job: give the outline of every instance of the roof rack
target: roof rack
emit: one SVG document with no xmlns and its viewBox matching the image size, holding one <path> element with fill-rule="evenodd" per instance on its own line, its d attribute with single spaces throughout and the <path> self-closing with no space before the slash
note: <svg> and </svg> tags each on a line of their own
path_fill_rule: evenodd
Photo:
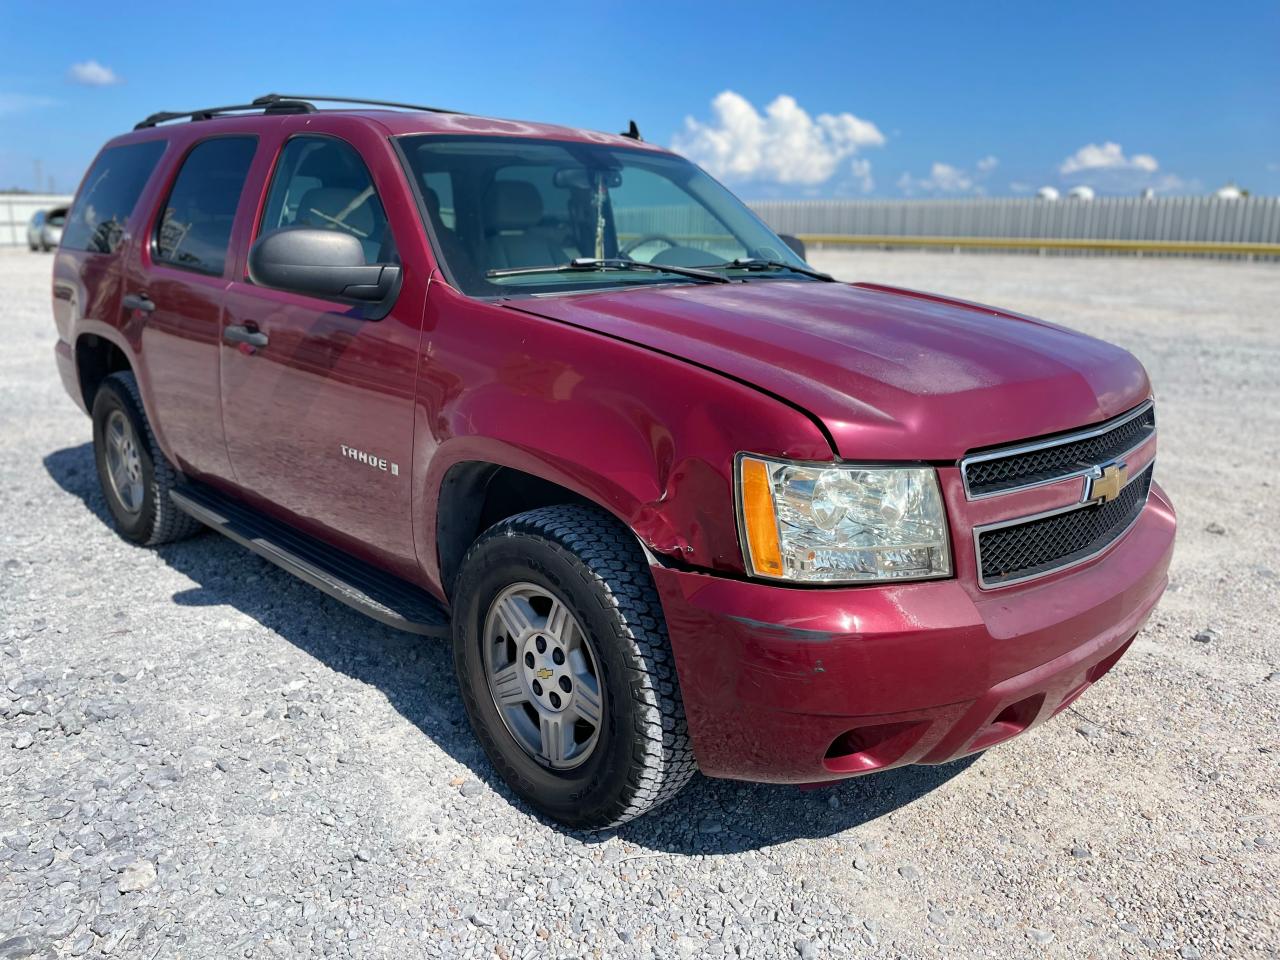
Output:
<svg viewBox="0 0 1280 960">
<path fill-rule="evenodd" d="M 221 115 L 260 111 L 264 114 L 307 114 L 316 112 L 315 102 L 348 104 L 394 108 L 455 115 L 463 112 L 444 108 L 393 101 L 347 97 L 269 93 L 254 99 L 251 103 L 207 108 L 186 112 L 174 112 L 162 111 L 150 115 L 134 126 L 135 130 L 154 127 L 159 124 L 185 118 L 194 121 L 208 120 Z M 638 141 L 643 140 L 635 121 L 631 120 L 626 131 L 620 135 Z"/>
<path fill-rule="evenodd" d="M 134 129 L 143 129 L 174 120 L 187 119 L 194 121 L 208 120 L 221 115 L 258 111 L 264 114 L 304 114 L 317 112 L 313 101 L 328 103 L 344 103 L 397 108 L 430 112 L 453 114 L 460 112 L 442 108 L 398 102 L 356 98 L 269 93 L 254 99 L 251 103 L 207 108 L 184 112 L 165 111 L 154 113 L 135 125 Z"/>
<path fill-rule="evenodd" d="M 194 121 L 208 120 L 218 116 L 249 111 L 260 111 L 265 114 L 302 114 L 316 112 L 314 105 L 305 101 L 282 98 L 276 98 L 267 103 L 254 102 L 249 104 L 231 105 L 207 108 L 185 112 L 177 112 L 163 111 L 152 114 L 133 126 L 135 130 L 150 128 L 162 123 L 185 118 Z"/>
<path fill-rule="evenodd" d="M 373 106 L 378 106 L 447 114 L 461 114 L 461 111 L 431 106 L 392 101 L 347 97 L 304 95 L 271 93 L 254 99 L 254 105 L 269 105 L 282 102 L 309 102 L 344 103 Z"/>
</svg>

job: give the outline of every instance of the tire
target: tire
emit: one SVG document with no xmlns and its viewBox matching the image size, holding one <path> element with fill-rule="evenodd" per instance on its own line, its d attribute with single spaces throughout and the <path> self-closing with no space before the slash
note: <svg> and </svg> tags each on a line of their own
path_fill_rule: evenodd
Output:
<svg viewBox="0 0 1280 960">
<path fill-rule="evenodd" d="M 179 474 L 160 450 L 144 411 L 136 380 L 132 372 L 116 372 L 105 379 L 95 395 L 92 412 L 95 463 L 102 491 L 117 531 L 126 539 L 142 545 L 155 546 L 187 538 L 202 529 L 200 523 L 178 509 L 169 496 L 179 481 Z M 113 478 L 113 465 L 123 461 L 126 467 Z M 126 445 L 127 454 L 121 454 L 116 437 Z"/>
<path fill-rule="evenodd" d="M 674 797 L 696 772 L 672 655 L 660 603 L 643 554 L 633 536 L 606 512 L 587 506 L 569 505 L 535 509 L 500 522 L 481 535 L 464 558 L 453 597 L 453 637 L 455 666 L 469 720 L 490 761 L 508 785 L 538 811 L 572 828 L 600 829 L 620 825 Z M 502 614 L 508 603 L 522 604 L 531 617 L 525 638 L 573 636 L 589 655 L 572 652 L 570 662 L 595 667 L 552 679 L 551 684 L 573 677 L 572 702 L 564 708 L 573 725 L 555 758 L 535 757 L 527 742 L 532 723 L 546 719 L 536 702 L 499 708 L 497 693 L 491 692 L 489 673 L 499 674 L 494 659 L 514 647 L 517 652 L 503 673 L 529 666 Z M 553 613 L 547 612 L 541 623 L 533 616 L 558 600 L 574 620 L 559 633 L 552 629 Z M 595 681 L 599 719 L 591 748 L 576 740 L 587 737 L 591 679 Z M 521 695 L 533 699 L 534 678 L 557 668 L 550 659 L 537 673 L 526 674 Z M 529 646 L 526 655 L 534 658 L 540 648 Z"/>
</svg>

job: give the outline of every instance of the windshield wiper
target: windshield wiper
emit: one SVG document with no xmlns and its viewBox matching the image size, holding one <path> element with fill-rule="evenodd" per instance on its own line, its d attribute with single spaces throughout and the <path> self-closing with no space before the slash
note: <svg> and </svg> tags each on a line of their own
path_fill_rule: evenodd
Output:
<svg viewBox="0 0 1280 960">
<path fill-rule="evenodd" d="M 719 274 L 696 268 L 663 265 L 618 258 L 583 258 L 574 259 L 565 264 L 533 267 L 493 269 L 486 272 L 486 277 L 491 278 L 569 272 L 593 272 L 611 270 L 645 270 L 679 275 L 706 282 L 723 283 L 730 282 L 728 278 Z"/>
<path fill-rule="evenodd" d="M 827 282 L 834 282 L 834 278 L 829 274 L 783 261 L 763 258 L 737 258 L 724 265 L 727 267 L 754 270 L 777 269 L 784 269 Z"/>
</svg>

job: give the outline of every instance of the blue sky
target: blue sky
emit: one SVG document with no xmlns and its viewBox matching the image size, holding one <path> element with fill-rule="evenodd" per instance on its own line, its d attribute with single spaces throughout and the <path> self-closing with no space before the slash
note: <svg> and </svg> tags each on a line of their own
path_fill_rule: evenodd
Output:
<svg viewBox="0 0 1280 960">
<path fill-rule="evenodd" d="M 1101 193 L 1204 193 L 1232 180 L 1256 193 L 1280 194 L 1280 3 L 870 4 L 692 3 L 307 3 L 129 4 L 0 2 L 0 20 L 9 38 L 0 68 L 0 187 L 33 187 L 37 161 L 42 181 L 70 191 L 102 142 L 152 111 L 237 102 L 268 91 L 350 94 L 431 103 L 482 113 L 618 131 L 634 116 L 646 138 L 687 152 L 744 196 L 1014 196 L 1046 185 L 1088 184 Z"/>
</svg>

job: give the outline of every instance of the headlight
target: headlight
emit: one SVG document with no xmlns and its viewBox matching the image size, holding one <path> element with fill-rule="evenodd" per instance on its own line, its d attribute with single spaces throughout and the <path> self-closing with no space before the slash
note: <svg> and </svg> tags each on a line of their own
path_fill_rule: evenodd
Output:
<svg viewBox="0 0 1280 960">
<path fill-rule="evenodd" d="M 749 572 L 762 577 L 805 582 L 853 582 L 933 578 L 950 575 L 951 563 L 946 519 L 935 470 L 926 467 L 828 466 L 802 464 L 743 455 L 738 458 L 738 516 Z"/>
</svg>

